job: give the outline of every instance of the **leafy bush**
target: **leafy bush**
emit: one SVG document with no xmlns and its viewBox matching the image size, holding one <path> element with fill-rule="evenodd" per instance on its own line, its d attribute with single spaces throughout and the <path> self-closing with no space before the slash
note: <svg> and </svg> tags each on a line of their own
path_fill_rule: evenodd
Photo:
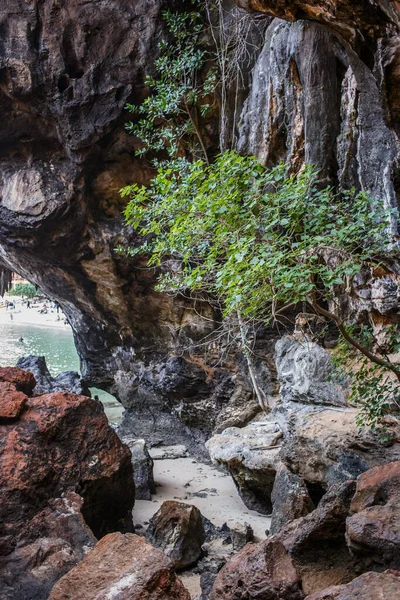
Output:
<svg viewBox="0 0 400 600">
<path fill-rule="evenodd" d="M 14 288 L 10 289 L 8 293 L 11 296 L 24 296 L 30 298 L 36 296 L 38 293 L 36 288 L 33 284 L 29 283 L 17 283 Z"/>
</svg>

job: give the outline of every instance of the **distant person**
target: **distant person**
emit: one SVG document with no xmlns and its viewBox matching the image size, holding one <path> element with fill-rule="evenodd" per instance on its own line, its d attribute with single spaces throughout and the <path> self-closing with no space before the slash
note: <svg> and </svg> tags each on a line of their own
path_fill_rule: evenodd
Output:
<svg viewBox="0 0 400 600">
<path fill-rule="evenodd" d="M 10 314 L 9 317 L 10 315 L 10 320 L 13 321 L 13 315 L 11 312 Z"/>
<path fill-rule="evenodd" d="M 27 300 L 26 307 L 27 305 L 27 309 L 30 309 L 30 300 Z"/>
<path fill-rule="evenodd" d="M 18 341 L 21 343 L 23 343 L 24 342 L 24 338 L 21 336 Z"/>
</svg>

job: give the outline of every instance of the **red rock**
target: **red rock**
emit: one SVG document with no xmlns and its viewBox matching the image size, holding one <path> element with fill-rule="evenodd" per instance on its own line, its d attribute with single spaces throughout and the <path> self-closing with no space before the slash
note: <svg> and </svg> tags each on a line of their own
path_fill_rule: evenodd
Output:
<svg viewBox="0 0 400 600">
<path fill-rule="evenodd" d="M 391 568 L 400 569 L 400 460 L 383 466 L 373 468 L 358 477 L 356 491 L 350 506 L 351 515 L 346 521 L 346 538 L 351 552 L 366 560 L 368 565 L 373 562 L 379 565 L 383 564 Z"/>
<path fill-rule="evenodd" d="M 7 382 L 14 384 L 17 390 L 23 392 L 29 396 L 32 392 L 36 384 L 36 381 L 34 376 L 31 372 L 25 371 L 17 367 L 0 367 L 0 381 Z"/>
<path fill-rule="evenodd" d="M 395 569 L 400 569 L 400 512 L 399 507 L 388 505 L 386 506 L 376 506 L 370 507 L 358 513 L 347 519 L 346 528 L 346 534 L 350 550 L 354 553 L 365 555 L 379 563 L 383 563 Z"/>
<path fill-rule="evenodd" d="M 90 551 L 84 560 L 57 582 L 50 593 L 49 600 L 190 600 L 190 595 L 175 575 L 172 562 L 159 550 L 153 547 L 141 537 L 131 534 L 112 533 L 106 536 Z"/>
<path fill-rule="evenodd" d="M 350 512 L 353 514 L 371 506 L 376 505 L 397 504 L 400 508 L 400 461 L 395 461 L 385 465 L 375 467 L 360 475 L 357 479 L 356 491 L 350 506 Z"/>
<path fill-rule="evenodd" d="M 19 542 L 12 554 L 4 558 L 0 558 L 0 565 L 3 569 L 3 575 L 0 579 L 0 586 L 3 593 L 0 597 L 15 600 L 25 600 L 29 598 L 47 598 L 50 591 L 54 584 L 59 578 L 83 559 L 90 548 L 94 546 L 97 540 L 86 524 L 81 513 L 83 499 L 75 493 L 68 492 L 65 497 L 49 500 L 49 506 L 34 517 L 26 527 L 24 536 Z"/>
<path fill-rule="evenodd" d="M 116 530 L 128 531 L 132 529 L 131 513 L 134 502 L 134 487 L 130 451 L 120 440 L 108 423 L 107 418 L 99 403 L 87 397 L 66 393 L 55 393 L 28 399 L 25 409 L 18 421 L 0 426 L 0 554 L 4 555 L 2 565 L 12 558 L 12 552 L 34 541 L 41 533 L 34 520 L 37 515 L 48 508 L 50 501 L 69 492 L 78 493 L 83 499 L 82 516 L 97 537 Z M 12 596 L 13 600 L 19 598 L 25 600 L 24 596 Z M 26 578 L 26 572 L 19 575 Z M 0 572 L 0 589 L 2 577 Z"/>
<path fill-rule="evenodd" d="M 281 542 L 273 540 L 267 540 L 257 544 L 249 543 L 222 569 L 218 575 L 210 596 L 210 600 L 247 600 L 252 597 L 258 600 L 301 600 L 304 596 L 301 589 L 301 580 L 287 551 Z"/>
<path fill-rule="evenodd" d="M 193 565 L 200 557 L 202 552 L 201 547 L 205 540 L 205 535 L 200 511 L 195 506 L 175 501 L 165 501 L 157 512 L 152 518 L 147 532 L 149 540 L 154 546 L 163 550 L 168 557 L 173 561 L 175 568 L 183 568 Z"/>
<path fill-rule="evenodd" d="M 314 594 L 307 596 L 305 600 L 397 600 L 400 596 L 400 572 L 396 573 L 387 571 L 383 573 L 368 572 L 364 574 L 345 585 L 335 586 Z"/>
<path fill-rule="evenodd" d="M 16 420 L 21 414 L 28 398 L 23 392 L 17 391 L 15 385 L 7 382 L 0 382 L 0 423 Z"/>
</svg>

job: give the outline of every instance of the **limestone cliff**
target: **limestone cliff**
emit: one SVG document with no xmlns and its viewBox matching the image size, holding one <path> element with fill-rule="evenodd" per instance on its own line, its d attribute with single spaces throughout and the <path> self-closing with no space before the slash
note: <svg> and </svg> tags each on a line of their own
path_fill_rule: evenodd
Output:
<svg viewBox="0 0 400 600">
<path fill-rule="evenodd" d="M 31 2 L 0 0 L 0 104 L 2 110 L 0 164 L 0 262 L 28 278 L 59 301 L 73 328 L 85 378 L 91 383 L 112 391 L 128 406 L 135 392 L 142 394 L 167 386 L 169 395 L 193 398 L 199 393 L 204 403 L 220 384 L 193 363 L 183 365 L 171 355 L 190 341 L 202 338 L 214 325 L 198 315 L 199 308 L 153 292 L 154 274 L 139 264 L 117 256 L 113 250 L 121 240 L 133 235 L 122 227 L 118 189 L 127 183 L 148 181 L 152 171 L 148 162 L 134 157 L 135 140 L 124 132 L 126 101 L 140 102 L 146 93 L 143 77 L 150 72 L 162 30 L 161 10 L 167 3 L 160 0 L 115 1 L 35 0 Z M 284 159 L 297 168 L 306 160 L 319 166 L 330 183 L 369 189 L 390 206 L 396 206 L 400 180 L 398 168 L 400 121 L 400 2 L 383 1 L 334 1 L 238 0 L 238 4 L 256 18 L 267 14 L 265 43 L 256 48 L 257 63 L 251 76 L 252 63 L 247 64 L 246 82 L 250 84 L 240 123 L 239 149 L 258 155 L 268 165 Z M 377 315 L 398 312 L 398 292 L 396 280 L 372 282 L 368 276 L 355 300 L 342 299 L 348 310 L 375 310 Z M 222 404 L 228 391 L 219 389 Z"/>
</svg>

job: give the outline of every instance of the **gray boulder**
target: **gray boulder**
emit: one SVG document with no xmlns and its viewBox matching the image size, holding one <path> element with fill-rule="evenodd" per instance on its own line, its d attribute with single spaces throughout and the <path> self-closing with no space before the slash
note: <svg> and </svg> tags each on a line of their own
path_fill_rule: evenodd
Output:
<svg viewBox="0 0 400 600">
<path fill-rule="evenodd" d="M 153 472 L 153 468 L 154 462 L 149 453 L 144 439 L 137 439 L 123 436 L 121 439 L 130 449 L 132 457 L 132 464 L 134 472 L 134 477 L 136 493 L 135 496 L 137 500 L 151 500 L 151 496 L 156 493 Z"/>
<path fill-rule="evenodd" d="M 20 368 L 33 373 L 37 383 L 32 393 L 37 396 L 49 393 L 64 391 L 70 392 L 79 395 L 85 395 L 90 397 L 90 393 L 88 387 L 77 372 L 67 371 L 61 373 L 55 377 L 52 377 L 48 369 L 44 356 L 29 355 L 18 360 L 17 365 Z"/>
</svg>

